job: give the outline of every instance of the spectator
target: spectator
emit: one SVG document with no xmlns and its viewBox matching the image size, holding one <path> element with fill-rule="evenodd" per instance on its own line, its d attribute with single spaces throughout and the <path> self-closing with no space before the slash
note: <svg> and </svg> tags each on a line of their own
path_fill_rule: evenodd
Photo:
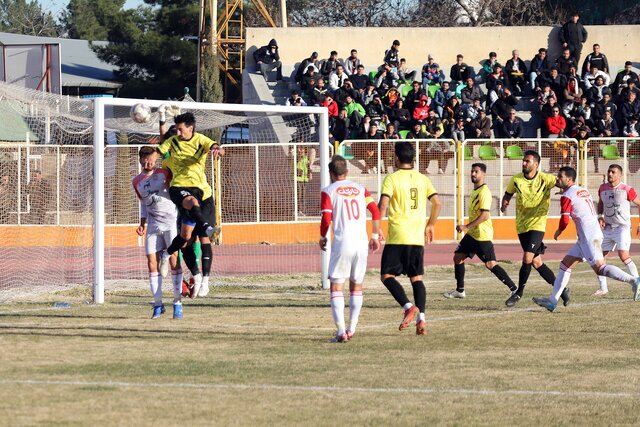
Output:
<svg viewBox="0 0 640 427">
<path fill-rule="evenodd" d="M 564 90 L 567 86 L 567 80 L 565 76 L 559 73 L 558 67 L 551 67 L 551 68 L 548 76 L 540 75 L 536 81 L 536 87 L 543 87 L 545 81 L 549 83 L 551 88 L 557 96 L 564 93 Z M 559 101 L 563 101 L 563 99 L 559 99 Z"/>
<path fill-rule="evenodd" d="M 345 100 L 345 104 L 344 108 L 346 108 L 348 119 L 349 117 L 351 126 L 355 128 L 359 128 L 366 113 L 362 105 L 354 101 L 351 96 L 347 96 Z"/>
<path fill-rule="evenodd" d="M 429 85 L 437 84 L 441 84 L 444 80 L 444 74 L 441 70 L 439 64 L 435 63 L 432 55 L 428 53 L 428 62 L 423 65 L 422 70 L 422 84 L 425 88 Z"/>
<path fill-rule="evenodd" d="M 345 61 L 344 65 L 346 74 L 349 76 L 356 75 L 357 71 L 360 66 L 364 67 L 358 57 L 358 53 L 356 49 L 352 49 L 349 57 Z"/>
<path fill-rule="evenodd" d="M 563 92 L 563 100 L 564 98 L 563 111 L 566 116 L 571 108 L 572 108 L 573 104 L 580 101 L 580 99 L 583 95 L 583 90 L 579 87 L 577 79 L 573 78 L 570 78 L 566 87 Z"/>
<path fill-rule="evenodd" d="M 348 76 L 344 72 L 344 68 L 342 64 L 338 63 L 336 66 L 335 71 L 331 72 L 329 79 L 329 85 L 331 90 L 334 91 L 343 86 L 344 82 L 348 80 Z"/>
<path fill-rule="evenodd" d="M 425 95 L 421 95 L 420 101 L 418 106 L 414 108 L 412 116 L 414 120 L 419 121 L 424 121 L 428 117 L 428 113 L 430 109 L 429 102 L 429 98 Z"/>
<path fill-rule="evenodd" d="M 571 57 L 571 52 L 569 48 L 564 48 L 561 56 L 556 61 L 555 65 L 558 69 L 558 73 L 568 76 L 569 74 L 569 67 L 574 66 L 577 70 L 578 65 L 577 61 L 572 55 Z"/>
<path fill-rule="evenodd" d="M 604 80 L 602 76 L 597 76 L 594 83 L 590 88 L 585 91 L 585 95 L 586 95 L 591 105 L 595 105 L 595 104 L 603 99 L 603 93 L 610 93 L 610 88 L 606 85 Z"/>
<path fill-rule="evenodd" d="M 487 75 L 486 79 L 486 87 L 487 91 L 494 89 L 495 85 L 499 80 L 503 85 L 505 78 L 502 65 L 497 63 L 494 66 L 494 73 Z"/>
<path fill-rule="evenodd" d="M 427 168 L 431 160 L 437 160 L 438 164 L 438 173 L 442 175 L 447 168 L 449 159 L 453 157 L 454 154 L 448 142 L 440 141 L 431 141 L 424 151 L 424 157 L 426 161 L 424 164 L 424 173 L 429 173 Z M 443 135 L 444 131 L 443 125 L 439 118 L 435 115 L 435 111 L 432 110 L 424 124 L 425 131 L 429 138 L 434 139 L 440 138 Z"/>
<path fill-rule="evenodd" d="M 282 64 L 280 60 L 277 43 L 275 39 L 271 39 L 268 45 L 262 47 L 256 50 L 253 54 L 257 69 L 268 82 L 267 74 L 275 68 L 277 71 L 277 80 L 282 80 Z"/>
<path fill-rule="evenodd" d="M 12 209 L 11 204 L 12 197 L 15 193 L 10 185 L 10 176 L 6 173 L 3 172 L 0 177 L 0 224 L 8 224 L 10 219 L 10 213 Z"/>
<path fill-rule="evenodd" d="M 317 81 L 322 80 L 322 76 L 316 73 L 314 66 L 309 66 L 306 71 L 301 78 L 300 85 L 301 89 L 306 92 L 312 89 Z"/>
<path fill-rule="evenodd" d="M 357 102 L 361 99 L 359 92 L 353 89 L 351 81 L 345 80 L 343 84 L 339 89 L 335 91 L 334 96 L 335 101 L 339 104 L 340 108 L 344 106 L 346 102 L 347 96 L 349 96 Z"/>
<path fill-rule="evenodd" d="M 391 47 L 385 52 L 385 55 L 382 63 L 388 65 L 392 73 L 397 73 L 397 69 L 400 63 L 399 50 L 400 43 L 398 40 L 394 40 Z M 396 74 L 395 79 L 399 78 Z"/>
<path fill-rule="evenodd" d="M 320 72 L 325 79 L 330 79 L 331 74 L 335 73 L 339 64 L 341 65 L 337 58 L 337 51 L 331 51 L 329 58 L 323 61 L 320 67 Z"/>
<path fill-rule="evenodd" d="M 596 121 L 604 118 L 604 112 L 608 110 L 611 114 L 611 117 L 615 119 L 618 107 L 615 103 L 611 101 L 612 97 L 611 93 L 607 92 L 603 92 L 603 97 L 601 101 L 596 103 L 592 110 L 592 120 Z"/>
<path fill-rule="evenodd" d="M 299 104 L 302 106 L 307 106 L 307 103 L 302 98 L 297 90 L 293 90 L 290 97 L 285 101 L 285 105 L 288 106 L 293 106 Z"/>
<path fill-rule="evenodd" d="M 547 137 L 552 138 L 563 138 L 565 135 L 565 130 L 567 125 L 564 117 L 560 113 L 560 109 L 556 106 L 552 111 L 552 116 L 547 119 L 545 123 L 546 125 L 546 133 Z"/>
<path fill-rule="evenodd" d="M 399 78 L 399 79 L 405 81 L 413 81 L 415 77 L 416 73 L 416 70 L 409 70 L 406 64 L 406 59 L 401 57 L 400 62 L 397 70 Z"/>
<path fill-rule="evenodd" d="M 473 78 L 470 77 L 466 79 L 466 86 L 462 89 L 461 94 L 462 103 L 466 105 L 471 105 L 476 97 L 483 103 L 485 98 L 485 95 L 481 88 L 477 84 L 476 86 Z"/>
<path fill-rule="evenodd" d="M 296 83 L 300 83 L 303 76 L 310 66 L 312 66 L 317 74 L 320 70 L 317 68 L 318 52 L 313 52 L 310 57 L 303 60 L 301 62 L 297 69 L 296 73 L 295 78 Z"/>
<path fill-rule="evenodd" d="M 463 104 L 462 108 L 464 113 L 464 116 L 467 122 L 474 120 L 478 117 L 479 113 L 483 108 L 481 105 L 479 98 L 474 98 L 472 105 Z"/>
<path fill-rule="evenodd" d="M 465 141 L 466 137 L 466 121 L 462 118 L 458 118 L 451 127 L 451 136 L 456 143 L 461 141 Z"/>
<path fill-rule="evenodd" d="M 375 89 L 374 83 L 370 81 L 367 85 L 366 91 L 362 94 L 362 102 L 361 102 L 363 106 L 367 106 L 373 99 L 378 93 Z"/>
<path fill-rule="evenodd" d="M 586 56 L 582 69 L 582 75 L 589 73 L 590 69 L 595 66 L 600 70 L 609 75 L 610 71 L 608 61 L 605 55 L 600 52 L 600 45 L 596 43 L 593 46 L 593 52 Z"/>
<path fill-rule="evenodd" d="M 516 112 L 513 108 L 509 113 L 507 119 L 503 120 L 501 124 L 502 132 L 502 137 L 506 138 L 517 139 L 521 138 L 523 133 L 523 124 L 521 119 L 516 115 Z"/>
<path fill-rule="evenodd" d="M 482 67 L 480 71 L 480 81 L 485 83 L 488 76 L 494 73 L 495 69 L 495 65 L 498 64 L 497 59 L 497 55 L 494 51 L 489 53 L 489 58 L 482 62 Z"/>
<path fill-rule="evenodd" d="M 383 135 L 383 139 L 394 140 L 400 139 L 395 126 L 393 123 L 387 123 L 385 131 Z"/>
<path fill-rule="evenodd" d="M 390 119 L 398 130 L 403 130 L 410 129 L 412 120 L 411 114 L 408 109 L 404 108 L 404 102 L 401 98 L 397 100 L 395 107 L 388 110 L 389 117 Z"/>
<path fill-rule="evenodd" d="M 464 57 L 461 53 L 456 56 L 456 64 L 452 65 L 449 75 L 450 76 L 452 89 L 456 90 L 454 89 L 459 85 L 464 83 L 469 77 L 473 77 L 472 74 L 473 69 L 463 62 Z"/>
<path fill-rule="evenodd" d="M 330 138 L 334 138 L 332 142 L 341 142 L 347 139 L 350 139 L 352 130 L 350 125 L 350 121 L 348 117 L 347 109 L 340 109 L 338 116 L 330 128 Z"/>
<path fill-rule="evenodd" d="M 640 91 L 637 86 L 637 81 L 633 80 L 628 80 L 627 85 L 627 87 L 622 90 L 618 98 L 622 100 L 626 99 L 628 98 L 628 94 L 632 92 L 636 94 L 637 99 L 639 94 L 640 96 Z"/>
<path fill-rule="evenodd" d="M 368 104 L 365 109 L 366 113 L 371 119 L 371 121 L 377 124 L 381 121 L 382 115 L 386 113 L 386 111 L 382 103 L 380 96 L 376 94 L 373 99 L 373 101 Z"/>
<path fill-rule="evenodd" d="M 590 71 L 585 74 L 583 80 L 584 86 L 586 90 L 590 89 L 594 84 L 596 79 L 599 77 L 603 78 L 604 85 L 609 86 L 610 82 L 609 75 L 602 71 L 600 71 L 595 65 L 590 68 Z"/>
<path fill-rule="evenodd" d="M 587 40 L 588 33 L 579 21 L 579 14 L 577 11 L 571 15 L 571 19 L 563 25 L 559 34 L 559 38 L 563 48 L 567 48 L 570 50 L 571 56 L 578 60 L 580 59 L 581 52 L 583 43 Z"/>
<path fill-rule="evenodd" d="M 435 92 L 434 97 L 432 104 L 435 107 L 439 117 L 443 118 L 444 107 L 445 109 L 446 104 L 450 98 L 455 96 L 455 92 L 451 91 L 448 81 L 443 81 L 440 88 Z"/>
<path fill-rule="evenodd" d="M 364 161 L 364 167 L 361 171 L 362 174 L 374 173 L 376 172 L 377 158 L 377 144 L 374 142 L 367 142 L 365 143 L 359 143 L 352 148 L 356 159 Z M 369 122 L 368 126 L 364 127 L 361 135 L 361 139 L 374 140 L 382 139 L 382 135 L 379 131 L 377 124 L 373 122 Z M 365 125 L 368 122 L 364 122 Z"/>
<path fill-rule="evenodd" d="M 579 74 L 577 72 L 576 66 L 572 65 L 569 68 L 569 73 L 570 74 L 566 75 L 566 79 L 568 82 L 568 79 L 574 78 L 578 81 L 579 85 L 583 87 L 583 81 Z"/>
<path fill-rule="evenodd" d="M 429 136 L 431 138 L 440 138 L 444 132 L 444 128 L 440 118 L 436 116 L 435 110 L 429 110 L 427 117 L 423 122 L 423 124 L 425 131 Z"/>
<path fill-rule="evenodd" d="M 396 104 L 396 103 L 401 97 L 398 91 L 395 87 L 391 87 L 387 92 L 384 97 L 383 100 L 383 104 L 386 110 L 387 109 L 394 108 Z"/>
<path fill-rule="evenodd" d="M 469 131 L 473 138 L 492 138 L 491 130 L 492 126 L 492 122 L 491 118 L 487 115 L 485 110 L 481 109 L 476 119 L 470 122 Z"/>
<path fill-rule="evenodd" d="M 323 101 L 319 102 L 319 106 L 328 108 L 329 123 L 332 124 L 334 120 L 338 117 L 338 104 L 334 100 L 331 94 L 328 94 Z"/>
<path fill-rule="evenodd" d="M 554 98 L 550 98 L 546 104 L 541 108 L 540 113 L 541 121 L 544 126 L 547 118 L 552 116 L 553 114 L 552 110 L 555 108 L 559 108 L 560 104 Z M 566 118 L 568 113 L 571 108 L 571 105 L 566 113 L 563 109 L 562 111 Z M 577 102 L 580 103 L 579 99 Z"/>
<path fill-rule="evenodd" d="M 508 86 L 515 96 L 520 96 L 526 87 L 525 78 L 527 74 L 527 68 L 523 60 L 519 56 L 519 52 L 517 49 L 512 51 L 512 58 L 507 61 L 505 65 L 505 72 Z"/>
<path fill-rule="evenodd" d="M 367 85 L 370 83 L 370 79 L 368 75 L 364 74 L 364 66 L 358 64 L 357 69 L 355 74 L 349 75 L 349 80 L 352 82 L 354 89 L 363 94 L 366 89 Z"/>
<path fill-rule="evenodd" d="M 611 110 L 605 110 L 603 118 L 597 120 L 594 132 L 594 135 L 598 137 L 615 137 L 619 135 L 619 130 L 616 122 L 613 118 Z"/>
<path fill-rule="evenodd" d="M 377 91 L 380 95 L 384 95 L 391 87 L 395 87 L 397 83 L 397 76 L 394 76 L 393 72 L 388 64 L 383 64 L 376 76 L 374 80 L 374 85 Z"/>
<path fill-rule="evenodd" d="M 574 102 L 572 106 L 567 115 L 567 116 L 575 127 L 578 122 L 582 124 L 586 124 L 590 122 L 591 116 L 591 109 L 586 96 L 582 96 L 579 100 L 579 102 Z"/>
<path fill-rule="evenodd" d="M 50 221 L 46 222 L 46 213 L 53 195 L 52 186 L 48 179 L 44 178 L 40 170 L 35 170 L 27 187 L 27 189 L 29 196 L 29 214 L 27 217 L 27 223 L 43 225 L 52 222 Z"/>
<path fill-rule="evenodd" d="M 638 75 L 632 69 L 632 61 L 626 61 L 625 63 L 624 70 L 618 73 L 615 78 L 612 89 L 616 95 L 619 95 L 623 89 L 627 88 L 628 82 L 633 81 L 638 82 Z"/>
<path fill-rule="evenodd" d="M 504 85 L 502 81 L 501 80 L 497 80 L 489 91 L 488 93 L 486 105 L 487 105 L 488 109 L 491 109 L 496 101 L 498 100 L 503 91 Z"/>
<path fill-rule="evenodd" d="M 443 112 L 443 116 L 441 118 L 444 126 L 451 126 L 458 117 L 463 117 L 463 112 L 459 100 L 455 95 L 448 100 L 446 107 Z"/>
<path fill-rule="evenodd" d="M 309 96 L 310 103 L 313 105 L 319 105 L 320 102 L 325 99 L 326 96 L 330 93 L 325 86 L 324 79 L 320 78 L 316 83 L 311 92 Z"/>
<path fill-rule="evenodd" d="M 427 93 L 422 89 L 418 81 L 414 81 L 412 84 L 412 89 L 408 93 L 405 100 L 405 104 L 408 110 L 413 114 L 414 109 L 420 104 L 421 97 Z"/>
<path fill-rule="evenodd" d="M 589 156 L 593 156 L 594 162 L 594 169 L 595 173 L 599 173 L 599 159 L 602 155 L 601 150 L 598 144 L 589 144 L 587 151 Z M 576 131 L 572 137 L 576 139 L 580 142 L 585 141 L 592 137 L 591 129 L 585 125 L 577 127 Z"/>
<path fill-rule="evenodd" d="M 538 91 L 537 100 L 539 111 L 548 103 L 550 98 L 553 98 L 557 103 L 557 97 L 555 93 L 551 88 L 549 83 L 545 82 L 542 88 Z"/>
<path fill-rule="evenodd" d="M 629 119 L 622 132 L 623 136 L 637 138 L 640 134 L 640 130 L 638 126 L 638 115 L 631 115 Z"/>
<path fill-rule="evenodd" d="M 529 77 L 530 85 L 532 93 L 533 92 L 537 91 L 540 87 L 536 85 L 536 79 L 541 75 L 546 75 L 549 71 L 549 67 L 547 55 L 547 49 L 543 48 L 539 48 L 538 53 L 532 59 L 530 64 Z"/>
<path fill-rule="evenodd" d="M 514 107 L 517 105 L 518 101 L 512 94 L 509 88 L 504 88 L 499 97 L 494 103 L 491 109 L 493 116 L 494 125 L 498 126 L 500 122 L 509 119 L 511 116 L 511 112 L 514 111 Z M 500 126 L 499 130 L 502 130 L 502 127 Z"/>
</svg>

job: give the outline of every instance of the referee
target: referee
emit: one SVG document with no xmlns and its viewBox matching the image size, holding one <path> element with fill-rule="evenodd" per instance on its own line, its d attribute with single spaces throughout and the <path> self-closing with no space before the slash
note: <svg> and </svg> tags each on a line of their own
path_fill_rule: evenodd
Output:
<svg viewBox="0 0 640 427">
<path fill-rule="evenodd" d="M 551 269 L 543 263 L 541 255 L 545 252 L 546 247 L 543 243 L 550 203 L 551 191 L 556 186 L 556 177 L 552 174 L 545 173 L 539 171 L 540 157 L 536 151 L 528 150 L 524 154 L 522 165 L 522 173 L 512 176 L 507 186 L 501 205 L 501 211 L 505 213 L 513 195 L 517 193 L 516 210 L 516 227 L 523 253 L 522 263 L 519 274 L 518 288 L 505 303 L 509 307 L 513 307 L 522 298 L 524 290 L 533 266 L 547 283 L 554 285 L 555 276 Z M 569 305 L 569 289 L 565 288 L 561 296 L 564 306 Z"/>
<path fill-rule="evenodd" d="M 416 335 L 426 334 L 425 308 L 426 304 L 426 289 L 423 282 L 424 266 L 424 245 L 432 242 L 434 235 L 434 228 L 441 206 L 437 193 L 429 178 L 414 169 L 415 148 L 409 141 L 395 143 L 394 173 L 386 176 L 382 186 L 379 208 L 382 218 L 388 213 L 388 239 L 382 254 L 381 267 L 381 281 L 404 310 L 404 317 L 399 327 L 401 331 L 408 327 L 412 320 L 418 316 L 416 323 Z M 411 303 L 396 277 L 405 273 L 409 278 L 412 285 L 415 305 Z M 426 216 L 428 199 L 431 203 L 431 211 L 428 223 Z"/>
<path fill-rule="evenodd" d="M 458 225 L 455 229 L 461 233 L 466 233 L 456 249 L 453 257 L 456 283 L 456 289 L 444 294 L 444 298 L 465 298 L 464 276 L 465 272 L 465 258 L 473 258 L 476 254 L 484 263 L 486 268 L 490 271 L 503 283 L 509 288 L 513 295 L 516 291 L 516 286 L 503 268 L 497 264 L 493 242 L 493 228 L 490 213 L 492 198 L 491 192 L 485 182 L 485 176 L 487 168 L 484 163 L 474 163 L 471 167 L 471 180 L 474 185 L 470 197 L 468 217 L 470 223 Z"/>
</svg>

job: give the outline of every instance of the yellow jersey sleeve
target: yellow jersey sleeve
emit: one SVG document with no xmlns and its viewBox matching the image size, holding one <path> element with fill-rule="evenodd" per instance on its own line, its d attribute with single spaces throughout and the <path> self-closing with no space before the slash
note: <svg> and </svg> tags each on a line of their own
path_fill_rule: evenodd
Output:
<svg viewBox="0 0 640 427">
<path fill-rule="evenodd" d="M 479 195 L 479 200 L 478 209 L 481 211 L 491 211 L 492 199 L 490 191 L 487 186 L 483 186 L 483 187 Z"/>
<path fill-rule="evenodd" d="M 553 189 L 556 185 L 556 176 L 552 174 L 546 173 L 542 173 L 542 177 L 545 183 L 545 188 L 549 191 Z"/>
<path fill-rule="evenodd" d="M 160 144 L 157 148 L 159 151 L 163 156 L 169 151 L 171 142 L 171 138 L 168 138 Z"/>
<path fill-rule="evenodd" d="M 428 177 L 425 177 L 425 188 L 426 198 L 428 199 L 432 197 L 433 195 L 437 194 L 437 192 L 431 181 Z"/>
<path fill-rule="evenodd" d="M 515 176 L 512 176 L 509 181 L 505 190 L 507 193 L 511 194 L 515 194 L 516 190 L 515 185 L 515 179 L 514 181 Z"/>
<path fill-rule="evenodd" d="M 393 190 L 392 175 L 387 175 L 384 180 L 382 186 L 381 190 L 381 194 L 384 195 L 388 196 L 390 199 L 393 195 Z"/>
<path fill-rule="evenodd" d="M 207 151 L 207 152 L 211 150 L 213 146 L 217 144 L 215 141 L 203 135 L 201 135 L 201 142 L 205 151 Z"/>
</svg>

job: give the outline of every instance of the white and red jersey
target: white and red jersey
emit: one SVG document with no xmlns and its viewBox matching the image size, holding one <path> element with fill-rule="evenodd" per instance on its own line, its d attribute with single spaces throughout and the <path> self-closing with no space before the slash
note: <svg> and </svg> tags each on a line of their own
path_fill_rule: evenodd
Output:
<svg viewBox="0 0 640 427">
<path fill-rule="evenodd" d="M 603 206 L 603 217 L 606 225 L 614 228 L 621 226 L 630 226 L 631 217 L 630 214 L 631 202 L 637 198 L 637 194 L 633 187 L 621 182 L 615 187 L 608 183 L 604 183 L 599 187 L 598 194 Z"/>
<path fill-rule="evenodd" d="M 369 240 L 366 225 L 366 210 L 369 209 L 372 213 L 372 219 L 380 219 L 379 211 L 369 192 L 360 184 L 346 179 L 336 181 L 322 190 L 321 197 L 321 212 L 322 216 L 321 235 L 325 236 L 329 223 L 333 223 L 333 234 L 334 238 L 332 247 L 344 251 L 366 248 Z"/>
<path fill-rule="evenodd" d="M 589 191 L 585 188 L 577 185 L 573 185 L 564 191 L 560 200 L 561 206 L 561 217 L 559 227 L 561 231 L 569 224 L 569 215 L 573 220 L 575 224 L 579 239 L 585 239 L 590 240 L 599 237 L 602 242 L 602 232 L 598 220 L 595 206 Z"/>
<path fill-rule="evenodd" d="M 132 181 L 133 188 L 140 202 L 141 210 L 140 216 L 147 219 L 147 234 L 154 234 L 158 232 L 171 230 L 177 228 L 177 210 L 175 205 L 171 200 L 169 194 L 169 184 L 171 181 L 171 173 L 164 169 L 156 168 L 150 176 L 142 173 L 135 177 Z"/>
</svg>

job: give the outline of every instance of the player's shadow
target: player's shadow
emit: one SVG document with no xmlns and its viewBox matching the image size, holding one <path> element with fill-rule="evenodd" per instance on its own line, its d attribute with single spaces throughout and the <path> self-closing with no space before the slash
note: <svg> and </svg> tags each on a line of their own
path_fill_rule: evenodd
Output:
<svg viewBox="0 0 640 427">
<path fill-rule="evenodd" d="M 87 315 L 60 314 L 45 314 L 23 313 L 0 313 L 0 318 L 4 317 L 7 318 L 13 317 L 24 318 L 58 318 L 81 319 L 115 319 L 113 320 L 123 319 L 125 320 L 131 318 L 124 316 L 117 316 L 107 315 L 103 316 Z"/>
</svg>

